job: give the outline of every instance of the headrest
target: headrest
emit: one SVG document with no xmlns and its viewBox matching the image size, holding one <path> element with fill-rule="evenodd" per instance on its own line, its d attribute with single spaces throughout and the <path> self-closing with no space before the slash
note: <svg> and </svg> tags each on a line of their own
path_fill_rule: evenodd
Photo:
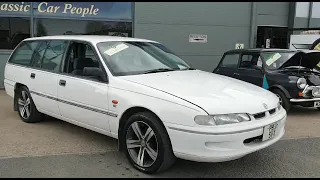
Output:
<svg viewBox="0 0 320 180">
<path fill-rule="evenodd" d="M 90 58 L 76 58 L 74 61 L 73 68 L 76 69 L 83 69 L 85 67 L 93 67 L 95 66 L 94 61 Z"/>
</svg>

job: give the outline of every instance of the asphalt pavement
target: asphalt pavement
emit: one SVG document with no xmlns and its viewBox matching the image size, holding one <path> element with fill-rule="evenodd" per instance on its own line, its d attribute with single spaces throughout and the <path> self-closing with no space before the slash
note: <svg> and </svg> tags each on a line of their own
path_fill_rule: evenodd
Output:
<svg viewBox="0 0 320 180">
<path fill-rule="evenodd" d="M 60 178 L 64 177 L 69 178 L 87 178 L 126 177 L 130 178 L 153 177 L 171 177 L 175 178 L 179 177 L 210 178 L 216 178 L 220 177 L 235 178 L 237 177 L 242 178 L 297 178 L 295 177 L 303 178 L 320 177 L 320 138 L 304 138 L 296 140 L 282 140 L 272 146 L 244 157 L 237 160 L 221 163 L 199 163 L 182 160 L 178 160 L 171 169 L 162 173 L 154 175 L 147 175 L 139 172 L 131 167 L 122 153 L 115 151 L 111 151 L 103 153 L 94 154 L 70 155 L 56 155 L 36 157 L 29 157 L 7 158 L 0 159 L 0 177 L 19 178 L 19 177 L 30 178 Z"/>
<path fill-rule="evenodd" d="M 135 178 L 144 177 L 249 177 L 287 177 L 320 177 L 320 133 L 319 129 L 320 125 L 320 113 L 317 109 L 303 108 L 294 108 L 288 115 L 286 126 L 286 134 L 279 142 L 267 148 L 251 154 L 237 160 L 221 163 L 199 163 L 182 160 L 178 160 L 171 169 L 163 173 L 152 175 L 146 175 L 132 168 L 123 154 L 117 151 L 117 140 L 56 119 L 47 117 L 43 122 L 32 124 L 23 123 L 19 118 L 17 112 L 12 111 L 12 99 L 6 95 L 4 91 L 0 91 L 0 178 L 9 177 L 43 177 L 45 178 L 54 177 L 131 177 Z"/>
</svg>

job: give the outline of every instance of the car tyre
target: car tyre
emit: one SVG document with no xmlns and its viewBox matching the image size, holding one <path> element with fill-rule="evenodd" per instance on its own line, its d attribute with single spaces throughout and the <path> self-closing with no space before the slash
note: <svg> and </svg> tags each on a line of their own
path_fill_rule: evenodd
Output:
<svg viewBox="0 0 320 180">
<path fill-rule="evenodd" d="M 292 105 L 291 104 L 289 100 L 282 91 L 278 89 L 275 89 L 271 91 L 273 92 L 273 93 L 278 96 L 280 103 L 284 109 L 288 112 L 289 112 L 289 109 L 290 111 Z"/>
<path fill-rule="evenodd" d="M 26 122 L 27 123 L 33 123 L 41 121 L 43 118 L 42 114 L 37 110 L 34 103 L 29 91 L 27 87 L 23 86 L 18 89 L 16 94 L 17 98 L 15 98 L 16 102 L 18 106 L 18 113 L 22 121 Z"/>
<path fill-rule="evenodd" d="M 145 173 L 150 174 L 161 172 L 170 168 L 175 162 L 176 158 L 173 152 L 169 136 L 165 128 L 157 116 L 150 112 L 140 112 L 131 116 L 127 121 L 124 126 L 123 134 L 122 147 L 125 147 L 125 152 L 126 156 L 131 164 L 137 169 Z"/>
</svg>

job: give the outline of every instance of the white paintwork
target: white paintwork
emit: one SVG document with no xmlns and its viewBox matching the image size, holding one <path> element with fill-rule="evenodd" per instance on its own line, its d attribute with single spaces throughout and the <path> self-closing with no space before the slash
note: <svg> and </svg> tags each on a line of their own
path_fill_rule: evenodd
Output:
<svg viewBox="0 0 320 180">
<path fill-rule="evenodd" d="M 234 113 L 245 113 L 254 114 L 266 111 L 262 103 L 267 104 L 269 110 L 277 107 L 278 99 L 273 93 L 251 84 L 224 76 L 197 70 L 167 72 L 150 74 L 123 76 L 112 76 L 106 64 L 101 61 L 108 74 L 109 83 L 100 83 L 53 73 L 41 73 L 37 72 L 36 79 L 30 79 L 30 73 L 36 70 L 7 63 L 5 70 L 5 87 L 7 94 L 13 97 L 16 83 L 25 84 L 29 89 L 33 89 L 40 93 L 64 100 L 111 113 L 117 114 L 117 117 L 99 113 L 58 102 L 58 112 L 54 100 L 49 99 L 45 101 L 32 95 L 38 110 L 41 112 L 74 124 L 118 139 L 119 121 L 123 113 L 131 107 L 142 107 L 148 109 L 157 115 L 163 123 L 169 135 L 174 153 L 178 157 L 195 161 L 216 162 L 225 161 L 238 158 L 250 153 L 266 147 L 276 142 L 283 136 L 286 117 L 286 113 L 282 108 L 271 115 L 267 113 L 266 117 L 259 120 L 234 124 L 207 127 L 198 125 L 194 122 L 194 117 L 200 115 Z M 60 39 L 73 40 L 80 40 L 90 42 L 95 48 L 101 60 L 101 54 L 97 51 L 96 43 L 110 41 L 153 41 L 131 38 L 100 36 L 52 36 L 50 37 L 31 38 L 28 40 Z M 277 121 L 281 121 L 279 132 L 273 139 L 263 142 L 246 145 L 242 142 L 248 138 L 262 135 L 263 127 Z M 64 88 L 58 85 L 60 78 L 68 82 Z M 112 103 L 112 99 L 119 102 L 115 107 Z M 37 78 L 39 73 L 42 78 Z"/>
</svg>

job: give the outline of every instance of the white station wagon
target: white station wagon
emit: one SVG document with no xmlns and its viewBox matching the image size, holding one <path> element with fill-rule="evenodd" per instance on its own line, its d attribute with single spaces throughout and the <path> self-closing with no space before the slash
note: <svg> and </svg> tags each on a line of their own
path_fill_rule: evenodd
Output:
<svg viewBox="0 0 320 180">
<path fill-rule="evenodd" d="M 155 173 L 169 168 L 175 161 L 175 157 L 200 162 L 221 162 L 237 159 L 251 153 L 264 148 L 278 141 L 284 134 L 284 128 L 287 115 L 285 110 L 279 104 L 279 99 L 273 93 L 251 84 L 227 77 L 211 73 L 193 69 L 184 61 L 164 46 L 157 42 L 142 39 L 104 36 L 50 36 L 24 39 L 14 50 L 5 67 L 5 91 L 14 98 L 14 110 L 19 112 L 20 117 L 24 122 L 31 123 L 41 121 L 44 114 L 57 118 L 117 139 L 119 143 L 119 150 L 123 150 L 132 165 L 136 168 L 146 173 Z"/>
</svg>

